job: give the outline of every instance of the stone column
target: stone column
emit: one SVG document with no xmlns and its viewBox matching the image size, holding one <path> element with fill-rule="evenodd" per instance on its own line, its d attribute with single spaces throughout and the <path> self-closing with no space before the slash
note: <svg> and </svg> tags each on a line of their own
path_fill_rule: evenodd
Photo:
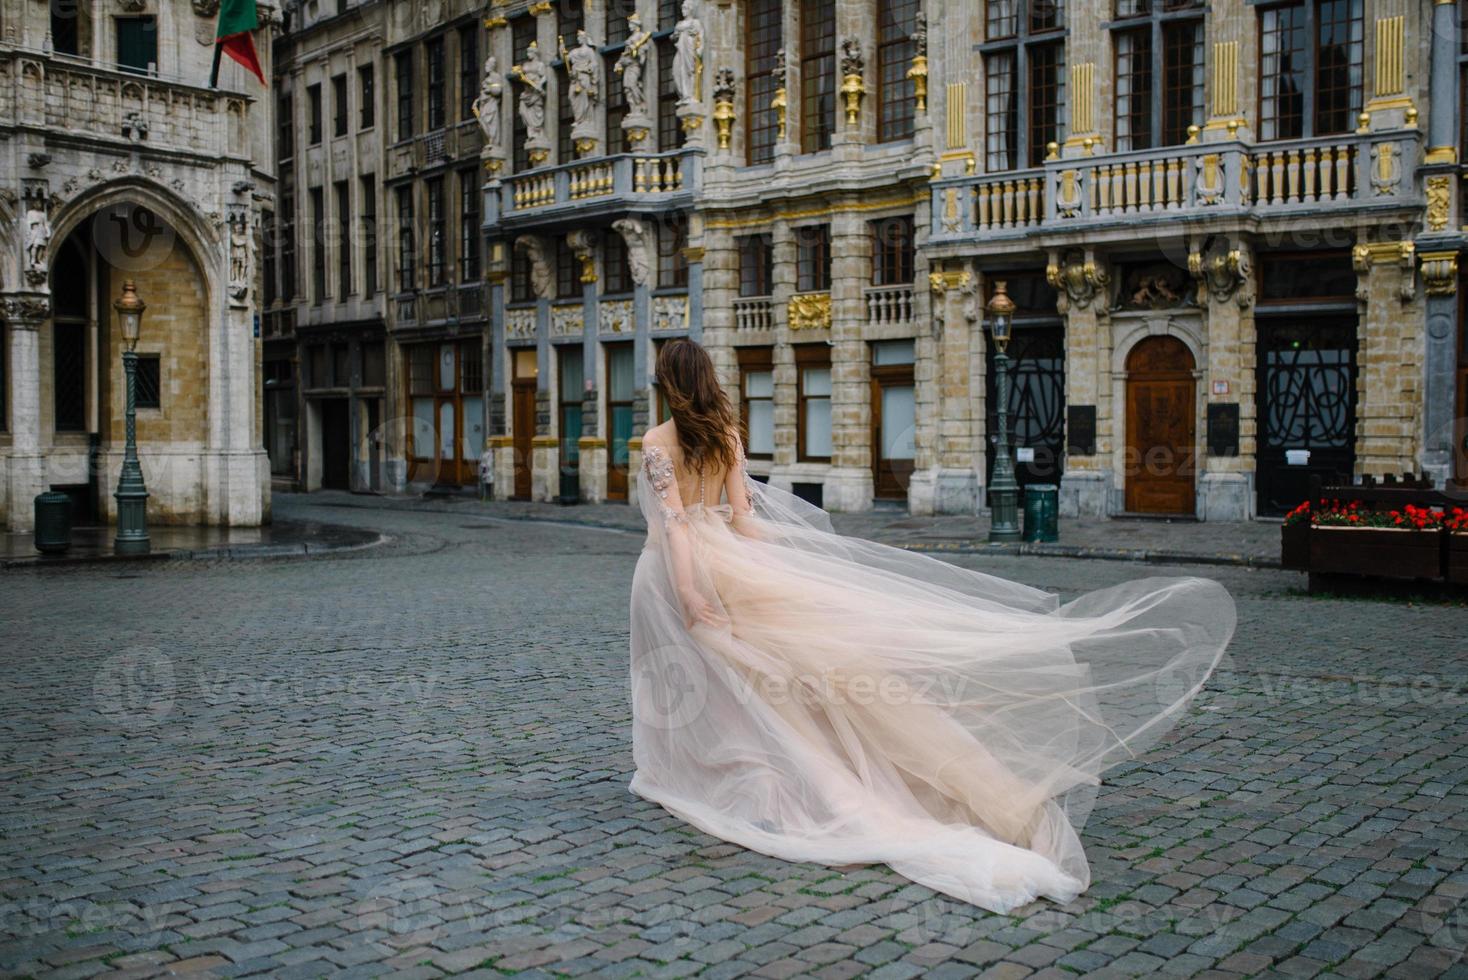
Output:
<svg viewBox="0 0 1468 980">
<path fill-rule="evenodd" d="M 11 395 L 10 411 L 8 420 L 11 434 L 8 481 L 8 527 L 10 531 L 30 532 L 34 525 L 33 498 L 46 489 L 44 457 L 40 447 L 41 403 L 39 344 L 39 328 L 49 316 L 49 295 L 42 293 L 9 294 L 1 300 L 9 344 L 7 371 Z"/>
<path fill-rule="evenodd" d="M 936 337 L 918 345 L 918 353 L 931 352 L 915 366 L 916 396 L 919 401 L 916 468 L 909 492 L 909 507 L 913 514 L 956 513 L 977 514 L 981 500 L 983 445 L 982 423 L 985 399 L 983 366 L 984 342 L 978 304 L 979 285 L 970 269 L 935 269 L 927 280 L 932 294 L 931 309 Z"/>
<path fill-rule="evenodd" d="M 1415 470 L 1422 428 L 1421 365 L 1425 354 L 1424 305 L 1415 288 L 1415 255 L 1409 242 L 1388 242 L 1357 246 L 1355 257 L 1359 277 L 1357 298 L 1362 302 L 1362 314 L 1358 327 L 1358 396 L 1356 437 L 1357 473 L 1378 476 Z"/>
<path fill-rule="evenodd" d="M 832 284 L 831 288 L 832 442 L 832 467 L 825 484 L 824 503 L 832 511 L 870 511 L 873 497 L 871 405 L 870 400 L 870 358 L 863 335 L 866 315 L 864 289 L 870 283 L 871 241 L 863 212 L 842 211 L 831 218 Z"/>
<path fill-rule="evenodd" d="M 1197 255 L 1199 303 L 1206 304 L 1206 351 L 1201 380 L 1205 404 L 1237 405 L 1239 424 L 1239 450 L 1236 456 L 1216 456 L 1209 452 L 1206 429 L 1198 441 L 1204 450 L 1199 476 L 1199 519 L 1211 521 L 1240 521 L 1252 519 L 1254 512 L 1253 474 L 1256 470 L 1255 347 L 1252 265 L 1248 251 L 1242 245 L 1229 249 L 1220 247 Z"/>
<path fill-rule="evenodd" d="M 1113 456 L 1124 456 L 1124 434 L 1116 431 L 1114 406 L 1112 356 L 1113 342 L 1110 318 L 1106 313 L 1108 275 L 1093 256 L 1076 252 L 1061 257 L 1053 255 L 1046 274 L 1059 291 L 1058 310 L 1065 317 L 1066 377 L 1066 406 L 1070 408 L 1094 408 L 1096 423 L 1095 454 L 1081 455 L 1068 452 L 1060 485 L 1060 508 L 1062 516 L 1105 516 L 1110 513 Z"/>
</svg>

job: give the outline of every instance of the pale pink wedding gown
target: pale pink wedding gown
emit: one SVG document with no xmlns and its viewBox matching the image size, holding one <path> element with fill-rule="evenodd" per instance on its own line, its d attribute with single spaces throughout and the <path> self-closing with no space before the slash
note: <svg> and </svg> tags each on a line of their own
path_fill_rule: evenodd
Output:
<svg viewBox="0 0 1468 980">
<path fill-rule="evenodd" d="M 630 789 L 711 835 L 782 859 L 837 865 L 881 862 L 920 884 L 1001 913 L 1042 896 L 1067 902 L 1089 887 L 1090 871 L 1078 834 L 1095 800 L 1101 771 L 1142 751 L 1168 729 L 1216 666 L 1235 628 L 1235 604 L 1220 584 L 1201 578 L 1151 578 L 1097 591 L 1062 605 L 1055 595 L 898 548 L 835 534 L 824 511 L 740 473 L 745 499 L 721 504 L 723 480 L 702 482 L 681 466 L 681 452 L 647 445 L 637 492 L 649 528 L 630 594 L 634 773 Z M 726 623 L 689 627 L 671 575 L 675 535 L 685 536 L 696 587 Z"/>
</svg>

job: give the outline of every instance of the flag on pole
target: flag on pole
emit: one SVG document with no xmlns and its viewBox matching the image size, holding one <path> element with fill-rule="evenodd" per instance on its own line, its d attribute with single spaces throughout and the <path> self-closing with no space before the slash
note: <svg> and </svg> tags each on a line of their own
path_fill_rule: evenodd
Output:
<svg viewBox="0 0 1468 980">
<path fill-rule="evenodd" d="M 209 86 L 217 87 L 221 53 L 228 55 L 255 75 L 262 84 L 266 83 L 251 33 L 259 27 L 255 0 L 222 0 L 218 17 L 213 64 Z"/>
</svg>

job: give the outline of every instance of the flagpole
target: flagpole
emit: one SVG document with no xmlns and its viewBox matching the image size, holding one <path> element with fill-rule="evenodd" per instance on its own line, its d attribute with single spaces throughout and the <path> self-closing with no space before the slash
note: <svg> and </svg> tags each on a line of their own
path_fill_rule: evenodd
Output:
<svg viewBox="0 0 1468 980">
<path fill-rule="evenodd" d="M 210 88 L 218 88 L 218 77 L 220 69 L 222 52 L 222 46 L 216 38 L 214 46 L 213 59 L 209 84 Z"/>
</svg>

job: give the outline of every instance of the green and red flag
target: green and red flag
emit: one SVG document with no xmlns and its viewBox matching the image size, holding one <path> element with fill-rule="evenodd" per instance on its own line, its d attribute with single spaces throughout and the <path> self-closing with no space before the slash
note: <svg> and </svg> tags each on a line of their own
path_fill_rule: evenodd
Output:
<svg viewBox="0 0 1468 980">
<path fill-rule="evenodd" d="M 210 82 L 211 87 L 217 87 L 221 53 L 226 54 L 255 75 L 262 84 L 266 83 L 252 36 L 259 25 L 255 0 L 222 0 L 217 23 L 214 58 Z"/>
</svg>

